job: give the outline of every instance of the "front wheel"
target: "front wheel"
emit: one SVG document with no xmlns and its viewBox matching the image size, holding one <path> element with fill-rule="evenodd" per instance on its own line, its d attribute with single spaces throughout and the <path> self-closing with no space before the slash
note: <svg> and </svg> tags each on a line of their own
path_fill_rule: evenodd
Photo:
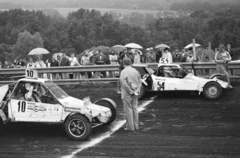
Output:
<svg viewBox="0 0 240 158">
<path fill-rule="evenodd" d="M 217 99 L 221 96 L 222 92 L 222 88 L 219 83 L 215 82 L 211 82 L 207 83 L 204 87 L 203 92 L 206 98 L 207 97 L 209 99 Z"/>
<path fill-rule="evenodd" d="M 112 123 L 114 121 L 115 121 L 117 114 L 116 107 L 116 103 L 112 100 L 107 98 L 103 98 L 99 100 L 94 103 L 94 104 L 101 105 L 101 106 L 109 108 L 111 111 L 112 115 L 109 119 L 105 124 L 108 125 Z"/>
<path fill-rule="evenodd" d="M 91 123 L 89 121 L 85 116 L 79 114 L 75 114 L 70 116 L 69 116 L 65 122 L 65 130 L 69 138 L 73 140 L 77 140 L 78 141 L 87 139 L 90 135 L 92 131 Z"/>
</svg>

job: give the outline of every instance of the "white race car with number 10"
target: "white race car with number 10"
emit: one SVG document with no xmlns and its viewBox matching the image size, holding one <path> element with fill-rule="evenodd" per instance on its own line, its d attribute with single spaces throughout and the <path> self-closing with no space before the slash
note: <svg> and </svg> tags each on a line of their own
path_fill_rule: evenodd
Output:
<svg viewBox="0 0 240 158">
<path fill-rule="evenodd" d="M 116 116 L 116 105 L 114 101 L 108 98 L 104 98 L 100 99 L 94 103 L 91 103 L 90 99 L 91 98 L 87 97 L 82 100 L 72 97 L 67 94 L 58 86 L 48 79 L 44 79 L 38 78 L 36 70 L 26 69 L 26 78 L 21 79 L 11 85 L 7 85 L 0 87 L 0 123 L 15 122 L 33 122 L 56 123 L 63 123 L 66 132 L 70 139 L 77 140 L 84 140 L 89 137 L 93 128 L 98 126 L 102 124 L 110 124 L 115 120 Z M 37 100 L 35 95 L 35 100 L 30 101 L 26 99 L 26 94 L 28 94 L 29 90 L 26 85 L 37 85 L 43 93 L 39 99 Z"/>
<path fill-rule="evenodd" d="M 228 87 L 228 83 L 224 81 L 220 80 L 215 77 L 211 77 L 208 79 L 200 77 L 198 77 L 194 75 L 181 65 L 177 64 L 162 64 L 158 65 L 158 69 L 154 72 L 151 68 L 148 68 L 148 66 L 143 64 L 138 64 L 140 65 L 133 65 L 133 67 L 137 69 L 140 73 L 142 75 L 142 79 L 143 85 L 141 89 L 141 91 L 139 95 L 139 99 L 140 99 L 145 95 L 146 91 L 154 91 L 158 92 L 171 91 L 195 91 L 199 92 L 199 94 L 203 92 L 204 95 L 209 99 L 217 99 L 221 96 L 222 92 L 222 90 Z"/>
</svg>

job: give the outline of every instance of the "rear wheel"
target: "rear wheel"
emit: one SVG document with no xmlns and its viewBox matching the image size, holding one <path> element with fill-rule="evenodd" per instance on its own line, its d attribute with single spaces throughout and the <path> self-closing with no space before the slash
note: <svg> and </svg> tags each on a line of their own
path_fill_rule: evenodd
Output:
<svg viewBox="0 0 240 158">
<path fill-rule="evenodd" d="M 87 139 L 90 135 L 92 131 L 91 123 L 89 121 L 86 117 L 80 114 L 75 114 L 73 115 L 68 117 L 66 121 L 65 122 L 65 130 L 69 138 L 73 140 L 77 140 L 78 141 Z"/>
<path fill-rule="evenodd" d="M 207 97 L 209 99 L 217 99 L 221 96 L 222 92 L 222 88 L 219 83 L 215 82 L 211 82 L 207 83 L 204 87 L 203 92 L 206 98 Z"/>
</svg>

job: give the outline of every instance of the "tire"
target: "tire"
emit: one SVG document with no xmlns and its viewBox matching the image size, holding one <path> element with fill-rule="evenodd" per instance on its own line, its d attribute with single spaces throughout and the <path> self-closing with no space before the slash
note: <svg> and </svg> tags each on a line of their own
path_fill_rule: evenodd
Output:
<svg viewBox="0 0 240 158">
<path fill-rule="evenodd" d="M 215 82 L 211 82 L 207 83 L 204 87 L 203 92 L 205 97 L 209 99 L 217 99 L 221 96 L 222 92 L 222 88 L 219 83 Z"/>
<path fill-rule="evenodd" d="M 143 85 L 142 85 L 140 90 L 140 94 L 138 95 L 138 99 L 141 99 L 145 96 L 146 92 L 146 87 Z"/>
<path fill-rule="evenodd" d="M 90 122 L 89 121 L 84 115 L 79 114 L 75 114 L 70 116 L 69 116 L 65 122 L 65 129 L 66 133 L 70 139 L 79 141 L 87 139 L 90 135 L 92 131 L 92 127 Z"/>
<path fill-rule="evenodd" d="M 3 125 L 3 121 L 1 117 L 0 118 L 0 130 L 1 130 Z"/>
<path fill-rule="evenodd" d="M 102 105 L 101 106 L 109 108 L 111 111 L 112 115 L 108 121 L 108 122 L 105 123 L 105 125 L 108 125 L 115 121 L 117 114 L 116 108 L 114 108 L 114 107 L 111 102 L 110 102 L 106 100 L 102 100 L 95 103 L 98 105 Z"/>
</svg>

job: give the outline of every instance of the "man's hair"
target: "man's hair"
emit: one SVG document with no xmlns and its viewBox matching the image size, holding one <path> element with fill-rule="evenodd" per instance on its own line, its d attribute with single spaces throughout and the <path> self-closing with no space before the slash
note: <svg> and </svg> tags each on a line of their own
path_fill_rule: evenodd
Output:
<svg viewBox="0 0 240 158">
<path fill-rule="evenodd" d="M 132 64 L 131 59 L 129 58 L 124 58 L 123 61 L 123 65 L 128 66 Z"/>
<path fill-rule="evenodd" d="M 222 47 L 224 50 L 225 48 L 224 44 L 219 44 L 219 47 Z"/>
</svg>

